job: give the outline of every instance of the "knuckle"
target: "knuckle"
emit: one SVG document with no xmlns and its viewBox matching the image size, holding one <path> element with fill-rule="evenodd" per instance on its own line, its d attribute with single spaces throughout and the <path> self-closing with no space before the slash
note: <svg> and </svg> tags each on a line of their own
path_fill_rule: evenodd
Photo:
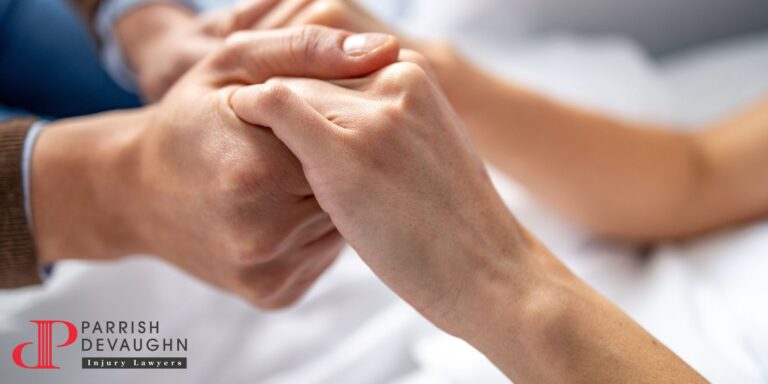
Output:
<svg viewBox="0 0 768 384">
<path fill-rule="evenodd" d="M 372 89 L 375 94 L 380 96 L 395 95 L 401 92 L 404 87 L 404 85 L 399 77 L 390 72 L 382 72 L 377 78 Z"/>
<path fill-rule="evenodd" d="M 258 103 L 261 109 L 265 112 L 273 111 L 280 108 L 290 100 L 292 91 L 282 82 L 280 81 L 271 81 L 260 86 L 260 94 L 258 99 Z"/>
<path fill-rule="evenodd" d="M 412 62 L 400 62 L 391 66 L 395 76 L 398 77 L 405 86 L 418 85 L 428 81 L 428 76 L 425 70 L 419 64 Z"/>
<path fill-rule="evenodd" d="M 400 94 L 406 92 L 411 92 L 422 88 L 429 84 L 428 76 L 425 70 L 415 63 L 409 62 L 400 62 L 391 65 L 384 69 L 378 79 L 378 92 L 385 94 Z"/>
<path fill-rule="evenodd" d="M 359 132 L 354 143 L 350 148 L 359 150 L 358 157 L 370 161 L 376 161 L 384 148 L 391 148 L 397 145 L 397 142 L 402 134 L 401 130 L 404 128 L 404 111 L 402 106 L 399 102 L 385 101 L 381 101 L 375 110 L 376 118 L 376 123 L 373 129 L 364 130 Z"/>
<path fill-rule="evenodd" d="M 398 98 L 391 102 L 383 103 L 378 110 L 378 114 L 382 119 L 382 124 L 379 125 L 382 127 L 392 127 L 397 126 L 402 119 L 405 113 L 405 105 L 401 98 Z"/>
<path fill-rule="evenodd" d="M 392 105 L 397 116 L 401 119 L 405 118 L 408 114 L 416 113 L 422 109 L 422 105 L 432 90 L 432 85 L 426 72 L 423 68 L 416 64 L 407 62 L 397 66 L 393 76 L 398 79 L 397 81 L 401 86 L 394 94 Z"/>
<path fill-rule="evenodd" d="M 226 204 L 258 201 L 264 203 L 279 203 L 292 202 L 297 199 L 303 198 L 306 188 L 306 180 L 300 163 L 276 137 L 267 132 L 259 132 L 262 136 L 252 140 L 238 140 L 234 143 L 224 144 L 229 147 L 211 159 L 217 164 L 214 170 L 215 175 L 212 179 L 215 195 L 212 196 L 214 201 L 222 201 Z"/>
<path fill-rule="evenodd" d="M 429 61 L 425 56 L 418 52 L 412 50 L 404 49 L 401 53 L 401 57 L 407 61 L 404 62 L 410 62 L 419 66 L 422 70 L 427 71 L 431 70 L 431 65 Z"/>
<path fill-rule="evenodd" d="M 262 161 L 258 161 L 259 155 L 254 155 L 242 154 L 235 155 L 233 159 L 226 159 L 222 161 L 219 173 L 219 182 L 217 183 L 220 187 L 221 197 L 225 201 L 240 201 L 250 198 L 259 193 L 259 186 L 270 183 L 275 177 L 273 170 Z"/>
<path fill-rule="evenodd" d="M 229 242 L 233 244 L 238 244 L 239 248 L 233 250 L 229 253 L 232 265 L 237 268 L 247 268 L 266 263 L 276 259 L 282 250 L 284 242 L 284 236 L 280 236 L 276 231 L 263 231 L 254 236 L 250 230 L 254 230 L 253 226 L 232 224 L 229 229 Z"/>
</svg>

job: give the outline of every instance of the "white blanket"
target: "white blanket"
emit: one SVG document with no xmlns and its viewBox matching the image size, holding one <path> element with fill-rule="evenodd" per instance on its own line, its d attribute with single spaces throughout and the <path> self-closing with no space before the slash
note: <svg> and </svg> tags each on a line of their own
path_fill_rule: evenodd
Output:
<svg viewBox="0 0 768 384">
<path fill-rule="evenodd" d="M 462 342 L 438 331 L 385 288 L 349 249 L 297 307 L 277 313 L 262 313 L 232 296 L 210 288 L 158 261 L 140 258 L 108 264 L 61 262 L 46 287 L 0 292 L 0 383 L 271 383 L 502 383 L 506 380 L 484 357 Z M 495 173 L 494 179 L 512 210 L 581 276 L 603 292 L 708 378 L 720 383 L 759 383 L 768 381 L 768 278 L 768 222 L 759 222 L 681 243 L 665 244 L 645 254 L 631 248 L 594 239 L 541 207 L 514 184 Z M 653 119 L 689 125 L 704 122 L 740 107 L 768 90 L 768 36 L 758 36 L 654 64 L 633 43 L 618 39 L 589 39 L 556 35 L 529 45 L 523 44 L 503 54 L 476 50 L 486 66 L 557 97 L 629 118 Z M 189 338 L 188 353 L 165 353 L 169 356 L 187 355 L 190 367 L 185 370 L 80 370 L 80 347 L 56 350 L 55 362 L 64 368 L 57 371 L 28 371 L 15 367 L 9 358 L 12 346 L 35 339 L 30 319 L 101 320 L 159 320 L 163 336 Z"/>
</svg>

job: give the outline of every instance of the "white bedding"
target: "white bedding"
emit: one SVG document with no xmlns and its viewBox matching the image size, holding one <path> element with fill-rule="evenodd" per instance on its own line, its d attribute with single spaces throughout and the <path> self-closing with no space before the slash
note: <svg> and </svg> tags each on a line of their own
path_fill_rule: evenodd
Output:
<svg viewBox="0 0 768 384">
<path fill-rule="evenodd" d="M 467 345 L 436 330 L 390 293 L 349 249 L 297 307 L 278 313 L 263 313 L 226 294 L 210 288 L 157 261 L 139 258 L 108 264 L 73 262 L 61 263 L 46 287 L 0 292 L 0 383 L 125 383 L 335 383 L 483 383 L 506 382 L 496 369 Z M 768 383 L 768 238 L 768 220 L 679 243 L 662 245 L 642 256 L 638 250 L 594 239 L 536 204 L 517 186 L 495 173 L 494 178 L 512 210 L 580 275 L 609 297 L 707 377 L 719 383 Z M 633 43 L 619 39 L 588 39 L 556 35 L 529 45 L 523 44 L 502 55 L 477 51 L 487 66 L 555 96 L 625 117 L 668 121 L 688 125 L 704 122 L 737 108 L 768 90 L 768 34 L 653 63 Z M 163 335 L 189 338 L 189 368 L 185 371 L 132 370 L 84 371 L 79 368 L 81 353 L 65 349 L 56 351 L 56 363 L 65 367 L 61 371 L 35 372 L 15 368 L 9 360 L 11 347 L 34 336 L 29 319 L 159 320 Z"/>
</svg>

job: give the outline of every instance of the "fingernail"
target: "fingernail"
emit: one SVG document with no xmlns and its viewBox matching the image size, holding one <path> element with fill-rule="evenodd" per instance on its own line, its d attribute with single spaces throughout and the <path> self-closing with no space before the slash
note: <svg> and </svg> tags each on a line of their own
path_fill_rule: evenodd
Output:
<svg viewBox="0 0 768 384">
<path fill-rule="evenodd" d="M 378 33 L 364 33 L 362 34 L 354 34 L 347 37 L 343 44 L 343 49 L 349 56 L 356 57 L 363 56 L 368 54 L 387 43 L 391 39 L 390 35 Z"/>
</svg>

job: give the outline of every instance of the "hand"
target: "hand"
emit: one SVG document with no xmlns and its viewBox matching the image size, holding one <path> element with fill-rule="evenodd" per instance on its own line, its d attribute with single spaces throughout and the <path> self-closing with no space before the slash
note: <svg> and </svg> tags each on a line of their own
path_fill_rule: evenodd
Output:
<svg viewBox="0 0 768 384">
<path fill-rule="evenodd" d="M 160 99 L 165 93 L 181 76 L 201 59 L 223 44 L 226 37 L 237 31 L 253 29 L 274 29 L 306 25 L 321 25 L 356 32 L 378 32 L 394 34 L 393 30 L 381 22 L 352 0 L 314 0 L 310 1 L 282 0 L 248 0 L 235 6 L 196 15 L 184 7 L 166 3 L 154 3 L 143 6 L 121 18 L 116 25 L 116 33 L 129 65 L 136 73 L 139 88 L 145 100 L 152 102 Z M 435 47 L 406 37 L 400 37 L 401 45 L 427 53 L 435 52 Z"/>
<path fill-rule="evenodd" d="M 706 382 L 701 376 L 607 300 L 575 276 L 513 218 L 493 188 L 460 123 L 429 75 L 419 65 L 397 62 L 366 78 L 326 82 L 304 79 L 279 79 L 237 90 L 230 99 L 235 113 L 250 123 L 269 127 L 297 156 L 318 201 L 338 229 L 371 268 L 394 291 L 442 329 L 473 344 L 515 382 Z"/>
<path fill-rule="evenodd" d="M 225 38 L 234 32 L 248 29 L 275 6 L 280 0 L 253 0 L 239 3 L 235 7 L 212 11 L 196 15 L 184 7 L 170 3 L 151 3 L 140 7 L 121 18 L 116 24 L 116 35 L 130 67 L 136 72 L 138 85 L 143 97 L 148 101 L 158 101 L 165 93 L 181 76 L 201 59 L 223 45 Z"/>
<path fill-rule="evenodd" d="M 283 0 L 260 17 L 252 26 L 258 29 L 271 29 L 307 25 L 321 25 L 356 32 L 376 32 L 397 35 L 396 31 L 373 15 L 355 0 Z M 418 51 L 422 53 L 430 51 L 429 45 L 403 35 L 398 35 L 402 47 Z"/>
<path fill-rule="evenodd" d="M 318 26 L 286 30 L 257 32 L 241 32 L 230 37 L 224 47 L 198 64 L 156 106 L 126 118 L 119 114 L 99 127 L 104 130 L 84 132 L 78 121 L 57 123 L 41 135 L 36 154 L 33 182 L 37 242 L 43 259 L 118 256 L 140 252 L 159 256 L 209 282 L 239 294 L 265 309 L 285 306 L 296 300 L 333 260 L 343 244 L 327 215 L 318 206 L 294 156 L 270 131 L 244 123 L 229 109 L 229 96 L 243 85 L 259 83 L 274 75 L 298 75 L 325 78 L 344 78 L 367 74 L 397 59 L 397 40 L 387 35 L 355 35 Z M 89 151 L 70 151 L 83 137 Z"/>
<path fill-rule="evenodd" d="M 253 124 L 270 127 L 299 159 L 317 199 L 343 236 L 382 280 L 428 318 L 450 332 L 465 332 L 456 327 L 461 323 L 472 324 L 466 317 L 478 296 L 470 293 L 484 278 L 508 271 L 513 264 L 521 272 L 525 253 L 517 251 L 528 246 L 526 233 L 509 213 L 494 189 L 460 122 L 430 76 L 417 64 L 401 61 L 364 78 L 327 83 L 319 80 L 282 78 L 237 90 L 231 100 L 233 109 L 239 117 Z M 406 53 L 417 61 L 424 59 L 412 53 Z M 521 257 L 508 258 L 510 252 Z"/>
<path fill-rule="evenodd" d="M 376 32 L 394 34 L 393 30 L 368 12 L 365 8 L 353 0 L 283 0 L 255 22 L 254 27 L 258 29 L 271 29 L 305 25 L 321 25 L 353 31 L 368 32 Z"/>
<path fill-rule="evenodd" d="M 462 118 L 473 114 L 476 110 L 477 98 L 467 97 L 465 90 L 474 88 L 472 83 L 479 72 L 463 58 L 450 41 L 416 39 L 400 33 L 374 16 L 355 0 L 283 0 L 259 18 L 252 26 L 258 29 L 270 29 L 310 25 L 320 25 L 359 33 L 368 32 L 378 32 L 397 36 L 402 48 L 415 51 L 420 54 L 420 65 L 428 64 L 430 76 L 437 81 L 454 108 L 460 113 Z"/>
</svg>

